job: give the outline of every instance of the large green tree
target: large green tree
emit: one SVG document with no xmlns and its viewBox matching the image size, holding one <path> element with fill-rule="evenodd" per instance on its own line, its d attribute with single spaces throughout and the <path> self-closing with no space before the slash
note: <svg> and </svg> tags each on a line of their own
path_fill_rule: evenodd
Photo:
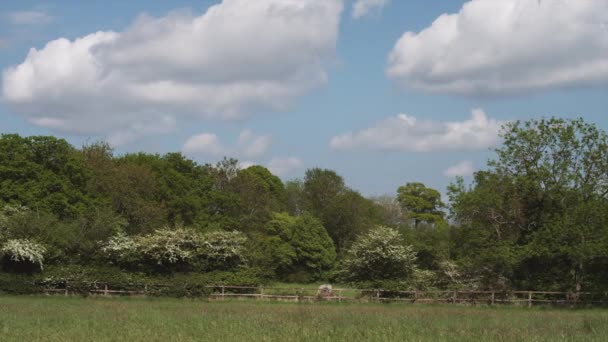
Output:
<svg viewBox="0 0 608 342">
<path fill-rule="evenodd" d="M 309 214 L 304 214 L 296 217 L 285 213 L 276 213 L 271 220 L 267 223 L 262 235 L 257 235 L 257 261 L 261 267 L 271 269 L 283 280 L 308 281 L 319 279 L 324 273 L 333 267 L 336 257 L 334 244 L 320 221 Z"/>
<path fill-rule="evenodd" d="M 72 218 L 83 212 L 90 205 L 91 199 L 86 192 L 85 186 L 90 176 L 79 153 L 64 140 L 46 136 L 23 137 L 13 134 L 0 136 L 0 202 L 17 204 L 26 206 L 36 210 L 48 211 L 63 218 Z"/>
<path fill-rule="evenodd" d="M 249 231 L 254 230 L 259 230 L 263 224 L 269 220 L 273 212 L 280 212 L 285 210 L 285 189 L 281 180 L 264 167 L 255 165 L 239 171 L 234 181 L 234 190 L 239 198 L 240 208 L 238 215 L 241 228 Z"/>
<path fill-rule="evenodd" d="M 476 231 L 472 235 L 464 229 L 461 238 L 468 243 L 468 250 L 460 250 L 478 269 L 492 267 L 496 277 L 503 277 L 513 280 L 516 286 L 532 288 L 537 287 L 579 290 L 597 285 L 587 267 L 606 259 L 608 248 L 605 237 L 608 233 L 608 222 L 605 214 L 608 197 L 608 136 L 594 125 L 586 123 L 581 119 L 569 120 L 552 118 L 513 123 L 506 124 L 502 132 L 503 146 L 497 149 L 497 158 L 489 162 L 489 170 L 477 173 L 474 184 L 467 190 L 462 183 L 454 185 L 450 188 L 453 216 L 457 222 Z"/>
<path fill-rule="evenodd" d="M 403 209 L 407 218 L 413 220 L 415 229 L 423 222 L 429 224 L 438 224 L 443 222 L 444 216 L 442 209 L 444 205 L 441 201 L 441 195 L 436 189 L 427 188 L 423 183 L 407 183 L 407 184 L 398 188 L 398 196 L 397 198 Z"/>
<path fill-rule="evenodd" d="M 366 232 L 381 220 L 379 208 L 370 200 L 346 186 L 342 177 L 332 170 L 314 168 L 306 171 L 303 186 L 307 211 L 321 219 L 327 231 L 333 240 L 339 253 L 353 242 L 359 234 Z"/>
</svg>

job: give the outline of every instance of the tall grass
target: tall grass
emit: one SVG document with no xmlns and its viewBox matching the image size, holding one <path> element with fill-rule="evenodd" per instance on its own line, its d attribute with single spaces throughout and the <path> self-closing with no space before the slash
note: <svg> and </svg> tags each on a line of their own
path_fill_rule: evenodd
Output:
<svg viewBox="0 0 608 342">
<path fill-rule="evenodd" d="M 5 341 L 238 341 L 479 341 L 599 341 L 608 338 L 608 310 L 572 310 L 446 306 L 359 304 L 298 304 L 244 301 L 215 302 L 171 299 L 100 298 L 26 297 L 0 297 L 0 340 Z"/>
</svg>

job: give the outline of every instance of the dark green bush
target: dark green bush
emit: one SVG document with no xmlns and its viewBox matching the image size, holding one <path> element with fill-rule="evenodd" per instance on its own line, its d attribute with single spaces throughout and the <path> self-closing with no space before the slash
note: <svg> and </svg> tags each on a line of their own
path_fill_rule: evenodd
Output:
<svg viewBox="0 0 608 342">
<path fill-rule="evenodd" d="M 33 294 L 42 292 L 42 287 L 37 285 L 35 277 L 30 275 L 22 275 L 18 274 L 4 273 L 0 272 L 0 294 L 10 294 L 14 295 Z"/>
</svg>

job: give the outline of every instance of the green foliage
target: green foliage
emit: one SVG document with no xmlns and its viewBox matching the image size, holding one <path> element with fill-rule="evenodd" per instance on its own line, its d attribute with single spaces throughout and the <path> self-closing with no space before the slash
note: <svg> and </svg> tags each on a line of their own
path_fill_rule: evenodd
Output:
<svg viewBox="0 0 608 342">
<path fill-rule="evenodd" d="M 552 118 L 508 123 L 501 134 L 504 142 L 486 169 L 476 173 L 470 186 L 459 178 L 448 188 L 450 220 L 446 222 L 439 192 L 420 183 L 408 183 L 397 190 L 397 197 L 386 196 L 369 199 L 347 187 L 342 177 L 330 169 L 308 169 L 303 179 L 284 182 L 260 165 L 241 169 L 237 160 L 225 158 L 216 164 L 199 164 L 178 153 L 156 154 L 138 153 L 115 156 L 109 144 L 98 142 L 76 149 L 60 138 L 7 135 L 0 136 L 0 246 L 5 270 L 18 273 L 7 277 L 7 285 L 20 276 L 64 279 L 73 270 L 73 278 L 100 281 L 116 272 L 116 282 L 163 277 L 170 286 L 166 292 L 186 296 L 204 292 L 206 281 L 258 283 L 261 279 L 306 282 L 327 278 L 339 263 L 344 279 L 377 286 L 416 288 L 467 288 L 501 290 L 524 289 L 567 291 L 604 291 L 608 286 L 608 138 L 606 133 L 583 121 Z M 373 230 L 378 223 L 398 230 L 401 235 L 385 229 Z"/>
<path fill-rule="evenodd" d="M 85 188 L 89 175 L 81 157 L 77 151 L 64 140 L 51 137 L 33 137 L 23 138 L 17 135 L 10 134 L 0 136 L 0 202 L 22 205 L 39 210 L 49 211 L 62 218 L 71 218 L 82 212 L 91 202 L 91 197 L 86 194 Z"/>
<path fill-rule="evenodd" d="M 312 276 L 310 280 L 319 279 L 323 273 L 333 267 L 336 257 L 335 247 L 327 232 L 319 220 L 309 215 L 304 215 L 297 218 L 292 227 L 291 245 L 292 245 L 296 255 L 296 261 L 293 265 L 295 269 L 309 273 Z"/>
<path fill-rule="evenodd" d="M 36 282 L 36 278 L 29 273 L 10 273 L 0 272 L 0 294 L 3 295 L 9 294 L 10 295 L 28 295 L 41 293 L 43 286 L 41 286 Z"/>
<path fill-rule="evenodd" d="M 370 200 L 363 197 L 357 192 L 346 187 L 342 178 L 333 171 L 315 168 L 307 170 L 303 185 L 304 197 L 308 212 L 321 219 L 322 222 L 333 241 L 339 254 L 354 241 L 358 235 L 367 231 L 380 221 L 380 214 L 377 206 Z"/>
<path fill-rule="evenodd" d="M 389 195 L 382 195 L 382 196 L 371 197 L 372 202 L 376 205 L 378 212 L 379 217 L 382 225 L 389 227 L 396 228 L 402 226 L 405 220 L 405 216 L 402 208 L 399 202 L 396 197 Z"/>
<path fill-rule="evenodd" d="M 355 281 L 376 280 L 395 279 L 407 280 L 415 270 L 416 254 L 411 246 L 404 245 L 402 236 L 394 229 L 379 226 L 368 233 L 359 237 L 347 252 L 340 266 L 340 277 L 346 280 Z"/>
<path fill-rule="evenodd" d="M 238 171 L 233 183 L 234 193 L 238 196 L 240 207 L 237 214 L 241 223 L 241 230 L 251 231 L 260 229 L 263 224 L 269 220 L 273 212 L 279 212 L 284 210 L 285 206 L 285 189 L 283 183 L 278 177 L 271 174 L 269 170 L 261 166 L 252 166 L 246 169 Z"/>
<path fill-rule="evenodd" d="M 278 275 L 280 279 L 304 282 L 309 282 L 321 278 L 325 272 L 331 269 L 335 263 L 336 255 L 335 248 L 331 239 L 320 221 L 308 214 L 295 217 L 285 213 L 277 213 L 265 226 L 264 233 L 256 236 L 254 250 L 253 263 L 266 270 L 271 270 L 271 275 Z"/>
<path fill-rule="evenodd" d="M 421 224 L 417 229 L 408 225 L 398 229 L 403 236 L 406 243 L 412 245 L 417 254 L 417 265 L 424 269 L 437 270 L 443 261 L 450 259 L 451 247 L 451 237 L 452 229 L 445 223 L 438 225 L 433 225 Z"/>
<path fill-rule="evenodd" d="M 398 200 L 402 207 L 405 213 L 407 218 L 412 219 L 416 228 L 422 222 L 430 224 L 439 224 L 443 222 L 444 218 L 444 213 L 441 209 L 445 206 L 441 201 L 441 196 L 438 191 L 427 187 L 421 183 L 408 183 L 404 186 L 399 187 L 398 191 Z"/>
<path fill-rule="evenodd" d="M 324 211 L 321 217 L 330 235 L 334 241 L 339 252 L 350 246 L 360 234 L 363 234 L 373 228 L 375 224 L 381 220 L 378 208 L 371 200 L 365 198 L 357 192 L 352 190 L 346 190 L 345 192 L 333 198 Z"/>
<path fill-rule="evenodd" d="M 478 271 L 470 275 L 477 278 L 488 287 L 508 286 L 578 291 L 586 287 L 598 286 L 603 280 L 589 271 L 587 266 L 605 262 L 608 251 L 608 218 L 605 213 L 608 206 L 608 136 L 593 125 L 585 123 L 582 119 L 570 120 L 552 118 L 508 123 L 503 130 L 504 145 L 496 151 L 498 158 L 489 162 L 490 169 L 476 174 L 473 186 L 467 190 L 461 180 L 449 188 L 452 205 L 452 218 L 463 227 L 457 230 L 455 257 L 467 268 Z"/>
<path fill-rule="evenodd" d="M 337 196 L 344 193 L 346 189 L 343 178 L 333 171 L 325 169 L 314 168 L 312 169 L 306 170 L 304 181 L 304 191 L 307 201 L 310 206 L 310 210 L 314 213 L 322 213 L 326 207 L 330 205 L 331 201 Z"/>
<path fill-rule="evenodd" d="M 285 187 L 285 193 L 286 209 L 288 213 L 294 216 L 298 216 L 304 213 L 309 206 L 307 200 L 307 196 L 304 189 L 304 184 L 302 180 L 298 179 L 294 179 L 286 182 Z"/>
</svg>

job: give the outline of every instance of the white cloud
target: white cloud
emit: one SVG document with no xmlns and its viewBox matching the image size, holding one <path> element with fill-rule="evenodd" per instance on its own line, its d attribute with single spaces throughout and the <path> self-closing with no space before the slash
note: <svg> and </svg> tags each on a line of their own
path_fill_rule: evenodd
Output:
<svg viewBox="0 0 608 342">
<path fill-rule="evenodd" d="M 402 114 L 385 119 L 374 126 L 354 133 L 350 132 L 332 138 L 330 144 L 332 148 L 341 150 L 363 148 L 382 150 L 411 151 L 417 152 L 443 150 L 475 150 L 488 148 L 496 145 L 498 141 L 498 136 L 502 122 L 488 118 L 482 110 L 477 109 L 473 111 L 470 119 L 458 122 L 439 122 L 424 120 L 420 120 L 413 116 Z"/>
<path fill-rule="evenodd" d="M 8 18 L 13 24 L 22 25 L 35 25 L 46 24 L 51 22 L 55 19 L 45 12 L 40 10 L 31 10 L 27 11 L 16 11 L 7 13 Z"/>
<path fill-rule="evenodd" d="M 430 26 L 419 32 L 406 32 L 399 40 L 390 54 L 387 74 L 407 87 L 425 91 L 464 95 L 500 95 L 571 86 L 589 86 L 608 83 L 608 0 L 503 0 L 497 1 L 473 0 L 464 4 L 459 13 L 441 15 Z"/>
<path fill-rule="evenodd" d="M 268 164 L 268 169 L 274 174 L 280 176 L 285 176 L 293 171 L 303 167 L 304 163 L 300 159 L 293 157 L 287 157 L 283 158 L 273 158 Z"/>
<path fill-rule="evenodd" d="M 472 162 L 470 161 L 463 161 L 459 163 L 450 167 L 444 171 L 444 175 L 448 177 L 453 177 L 460 176 L 464 177 L 473 175 L 475 171 L 475 169 Z"/>
<path fill-rule="evenodd" d="M 191 155 L 200 155 L 223 156 L 254 158 L 264 155 L 267 151 L 271 142 L 271 137 L 267 135 L 258 136 L 249 130 L 245 130 L 240 133 L 236 146 L 225 146 L 220 140 L 216 134 L 210 133 L 204 133 L 190 137 L 185 143 L 182 149 L 184 153 Z"/>
<path fill-rule="evenodd" d="M 326 65 L 334 58 L 340 18 L 343 5 L 342 0 L 224 0 L 199 16 L 177 11 L 159 19 L 141 15 L 125 32 L 96 32 L 72 41 L 62 38 L 48 42 L 43 49 L 31 49 L 22 64 L 8 68 L 3 73 L 3 101 L 31 122 L 43 127 L 80 134 L 112 135 L 118 130 L 139 125 L 148 125 L 170 117 L 178 120 L 183 117 L 194 118 L 237 119 L 262 111 L 286 109 L 296 97 L 324 84 L 327 79 Z"/>
<path fill-rule="evenodd" d="M 352 15 L 353 18 L 358 19 L 367 16 L 367 15 L 376 11 L 379 11 L 387 5 L 391 0 L 358 0 L 353 4 Z"/>
<path fill-rule="evenodd" d="M 248 130 L 243 130 L 239 136 L 238 142 L 238 146 L 241 151 L 241 155 L 249 158 L 253 158 L 258 157 L 265 154 L 270 145 L 271 141 L 271 137 L 269 135 L 261 136 L 256 136 L 252 131 Z"/>
</svg>

